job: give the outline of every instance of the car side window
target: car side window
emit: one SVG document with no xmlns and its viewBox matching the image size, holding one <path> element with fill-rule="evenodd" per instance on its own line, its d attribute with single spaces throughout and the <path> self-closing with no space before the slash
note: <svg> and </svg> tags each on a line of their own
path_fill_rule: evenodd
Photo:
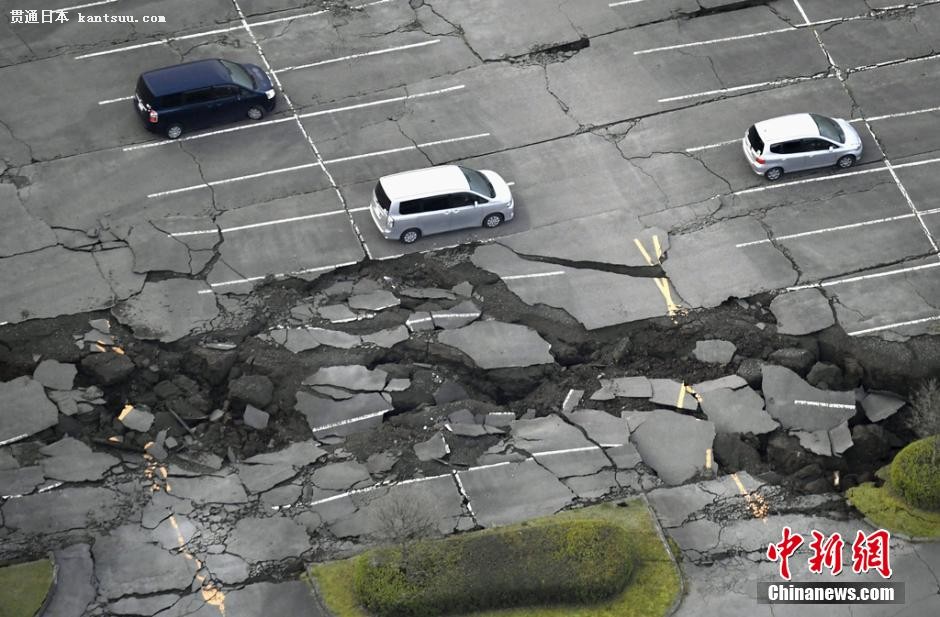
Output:
<svg viewBox="0 0 940 617">
<path fill-rule="evenodd" d="M 772 145 L 770 149 L 771 152 L 777 154 L 792 154 L 802 152 L 801 144 L 799 140 L 795 141 L 784 142 Z"/>
<path fill-rule="evenodd" d="M 445 195 L 443 196 L 430 197 L 424 199 L 424 212 L 430 212 L 446 210 L 454 206 L 451 206 L 450 195 Z"/>
<path fill-rule="evenodd" d="M 204 103 L 213 100 L 212 88 L 202 88 L 204 89 L 194 90 L 186 93 L 185 98 L 185 103 L 188 104 Z"/>
<path fill-rule="evenodd" d="M 170 95 L 165 95 L 159 99 L 159 103 L 160 107 L 165 108 L 169 108 L 178 107 L 184 103 L 184 98 L 182 94 L 172 94 Z"/>
<path fill-rule="evenodd" d="M 835 145 L 823 139 L 812 138 L 803 140 L 804 144 L 804 151 L 825 151 Z"/>
<path fill-rule="evenodd" d="M 410 215 L 420 213 L 424 211 L 424 199 L 416 199 L 414 200 L 402 201 L 399 205 L 399 215 Z"/>
<path fill-rule="evenodd" d="M 215 99 L 223 99 L 236 97 L 239 92 L 239 88 L 231 85 L 224 85 L 220 86 L 213 87 L 213 94 Z"/>
<path fill-rule="evenodd" d="M 471 206 L 478 202 L 483 201 L 479 197 L 470 193 L 457 193 L 449 196 L 449 208 L 457 208 Z"/>
</svg>

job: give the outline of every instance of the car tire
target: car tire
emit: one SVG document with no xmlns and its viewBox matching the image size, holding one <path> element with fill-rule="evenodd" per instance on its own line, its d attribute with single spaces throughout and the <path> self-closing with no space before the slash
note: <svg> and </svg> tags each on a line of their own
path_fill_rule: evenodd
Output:
<svg viewBox="0 0 940 617">
<path fill-rule="evenodd" d="M 183 131 L 183 127 L 179 124 L 174 123 L 168 126 L 166 130 L 166 134 L 169 139 L 178 139 L 182 135 Z"/>
<path fill-rule="evenodd" d="M 418 240 L 421 236 L 421 231 L 415 228 L 405 230 L 400 237 L 400 241 L 404 244 L 412 244 Z"/>
<path fill-rule="evenodd" d="M 490 228 L 490 229 L 498 227 L 502 223 L 504 219 L 503 215 L 496 213 L 492 213 L 484 218 L 482 224 L 483 228 Z"/>
<path fill-rule="evenodd" d="M 856 162 L 856 157 L 853 155 L 844 155 L 837 160 L 836 166 L 841 169 L 847 169 L 853 166 Z"/>
<path fill-rule="evenodd" d="M 260 120 L 264 115 L 264 111 L 261 107 L 255 106 L 251 106 L 247 111 L 247 116 L 252 120 Z"/>
<path fill-rule="evenodd" d="M 783 174 L 783 169 L 780 167 L 773 167 L 765 172 L 764 177 L 771 182 L 779 180 Z"/>
</svg>

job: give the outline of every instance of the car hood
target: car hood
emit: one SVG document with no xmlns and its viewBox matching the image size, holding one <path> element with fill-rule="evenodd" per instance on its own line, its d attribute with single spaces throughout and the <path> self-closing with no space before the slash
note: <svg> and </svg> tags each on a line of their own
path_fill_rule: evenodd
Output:
<svg viewBox="0 0 940 617">
<path fill-rule="evenodd" d="M 491 183 L 496 194 L 494 199 L 503 202 L 507 203 L 512 200 L 511 190 L 505 180 L 498 173 L 488 170 L 480 170 L 482 174 L 484 174 Z"/>
<path fill-rule="evenodd" d="M 258 91 L 264 91 L 272 89 L 273 85 L 270 79 L 264 70 L 258 66 L 246 63 L 242 65 L 251 75 L 256 82 Z"/>
</svg>

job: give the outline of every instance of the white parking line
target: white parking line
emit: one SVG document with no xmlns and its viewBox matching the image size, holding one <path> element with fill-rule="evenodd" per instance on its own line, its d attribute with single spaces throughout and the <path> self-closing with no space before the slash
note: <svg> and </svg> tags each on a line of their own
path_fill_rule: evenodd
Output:
<svg viewBox="0 0 940 617">
<path fill-rule="evenodd" d="M 688 148 L 685 149 L 685 152 L 689 153 L 711 149 L 726 146 L 731 144 L 740 143 L 741 139 L 732 139 L 707 145 Z"/>
<path fill-rule="evenodd" d="M 668 51 L 686 48 L 748 39 L 786 32 L 794 32 L 801 29 L 795 26 L 787 26 L 789 27 L 741 35 L 737 35 L 695 42 L 671 45 L 634 51 L 634 55 L 644 55 L 657 52 Z"/>
<path fill-rule="evenodd" d="M 363 103 L 299 114 L 298 117 L 302 119 L 366 108 L 386 104 L 411 100 L 462 90 L 466 86 L 462 84 L 450 87 L 422 93 L 412 94 Z M 259 122 L 187 136 L 174 140 L 169 139 L 124 147 L 122 151 L 129 151 L 154 147 L 185 141 L 199 139 L 211 136 L 276 124 L 295 120 L 291 117 L 281 118 Z"/>
<path fill-rule="evenodd" d="M 0 447 L 16 442 L 29 437 L 29 434 L 23 434 L 1 441 L 0 442 Z"/>
<path fill-rule="evenodd" d="M 51 9 L 55 12 L 64 12 L 86 8 L 117 2 L 119 0 L 97 0 L 99 1 L 58 9 Z"/>
<path fill-rule="evenodd" d="M 168 37 L 133 45 L 75 56 L 76 60 L 92 58 L 164 44 L 175 41 L 204 37 L 245 29 L 245 23 L 239 25 L 221 28 L 184 35 Z M 248 27 L 262 26 L 280 22 L 306 18 L 321 15 L 330 12 L 326 10 L 318 10 L 306 13 L 248 24 Z M 351 9 L 360 9 L 379 4 L 383 4 L 392 0 L 376 0 L 368 3 L 349 7 Z"/>
<path fill-rule="evenodd" d="M 566 273 L 563 271 L 550 271 L 550 272 L 527 274 L 504 276 L 500 278 L 503 280 L 515 280 L 531 278 L 549 277 L 550 276 L 564 275 Z"/>
<path fill-rule="evenodd" d="M 323 160 L 324 164 L 332 164 L 395 153 L 416 150 L 422 148 L 476 139 L 490 136 L 490 133 L 480 133 L 480 134 L 434 141 L 408 146 L 343 157 L 333 159 Z"/>
<path fill-rule="evenodd" d="M 874 121 L 878 121 L 909 116 L 940 111 L 940 106 L 934 107 L 904 112 L 901 112 L 869 117 L 866 119 L 871 122 Z"/>
<path fill-rule="evenodd" d="M 200 184 L 149 194 L 148 193 L 147 198 L 156 198 L 200 189 L 204 189 L 226 184 L 262 177 L 290 172 L 320 166 L 315 162 L 278 169 L 219 180 L 211 181 Z"/>
<path fill-rule="evenodd" d="M 827 408 L 846 409 L 855 409 L 856 405 L 822 402 L 818 401 L 798 400 L 794 400 L 794 405 L 810 406 Z"/>
<path fill-rule="evenodd" d="M 913 213 L 906 214 L 870 220 L 862 222 L 842 225 L 824 228 L 803 232 L 776 236 L 772 239 L 769 238 L 736 244 L 736 248 L 741 248 L 783 240 L 791 239 L 856 228 L 914 218 L 916 215 Z M 940 213 L 940 208 L 936 208 L 929 210 L 920 212 L 921 216 Z"/>
<path fill-rule="evenodd" d="M 610 7 L 614 7 L 632 4 L 636 4 L 647 0 L 621 0 L 616 2 L 610 3 L 607 5 Z"/>
<path fill-rule="evenodd" d="M 813 80 L 830 78 L 833 76 L 826 73 L 816 75 L 761 82 L 695 93 L 659 99 L 658 102 L 663 103 L 705 97 L 717 94 L 723 94 L 751 89 L 762 88 L 768 86 L 774 87 L 784 85 L 788 85 Z"/>
<path fill-rule="evenodd" d="M 253 282 L 270 277 L 277 279 L 281 279 L 291 276 L 298 276 L 311 273 L 332 270 L 356 264 L 359 261 L 351 261 L 327 266 L 311 268 L 287 273 L 274 274 L 270 274 L 226 281 L 217 283 L 209 283 L 210 288 L 222 287 Z M 210 290 L 201 290 L 196 293 L 203 294 L 214 293 Z"/>
<path fill-rule="evenodd" d="M 332 423 L 311 429 L 313 433 L 348 425 L 381 416 L 391 411 L 391 408 L 380 411 Z"/>
<path fill-rule="evenodd" d="M 284 67 L 273 72 L 280 74 L 285 72 L 309 68 L 371 56 L 379 55 L 431 45 L 439 43 L 441 39 L 433 39 L 433 40 L 383 49 L 340 57 L 300 65 Z"/>
<path fill-rule="evenodd" d="M 794 0 L 795 5 L 803 18 L 805 24 L 809 24 L 812 22 L 809 18 L 798 0 Z"/>
<path fill-rule="evenodd" d="M 870 274 L 850 277 L 846 278 L 788 287 L 785 291 L 796 291 L 805 289 L 830 287 L 838 285 L 880 278 L 940 267 L 940 263 L 929 263 L 916 266 L 902 268 Z"/>
<path fill-rule="evenodd" d="M 211 234 L 223 233 L 252 229 L 318 218 L 342 214 L 346 213 L 346 210 L 336 210 L 328 212 L 292 217 L 226 228 L 216 229 L 208 229 L 192 231 L 171 233 L 167 234 L 168 237 L 182 237 Z M 368 207 L 361 207 L 348 210 L 354 212 L 368 210 Z"/>
<path fill-rule="evenodd" d="M 104 100 L 98 102 L 98 105 L 105 105 L 119 102 L 126 101 L 134 99 L 134 95 L 129 95 L 131 96 L 126 96 L 112 99 Z"/>
<path fill-rule="evenodd" d="M 930 317 L 895 323 L 850 332 L 846 333 L 850 336 L 856 336 L 890 329 L 940 320 L 940 315 Z"/>
</svg>

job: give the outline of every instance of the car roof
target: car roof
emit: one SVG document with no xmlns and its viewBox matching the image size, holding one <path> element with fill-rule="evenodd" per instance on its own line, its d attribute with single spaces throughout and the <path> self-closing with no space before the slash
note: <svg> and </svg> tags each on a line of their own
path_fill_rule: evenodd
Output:
<svg viewBox="0 0 940 617">
<path fill-rule="evenodd" d="M 796 139 L 821 136 L 818 128 L 810 113 L 801 113 L 777 117 L 759 122 L 754 125 L 764 141 L 772 144 Z"/>
<path fill-rule="evenodd" d="M 469 183 L 460 168 L 455 165 L 440 166 L 403 172 L 382 177 L 380 181 L 389 199 L 393 201 L 400 201 L 420 197 L 466 191 L 469 190 Z"/>
<path fill-rule="evenodd" d="M 161 96 L 178 93 L 197 88 L 227 84 L 231 82 L 231 78 L 227 69 L 219 59 L 208 59 L 170 66 L 145 72 L 141 76 L 154 96 Z"/>
</svg>

